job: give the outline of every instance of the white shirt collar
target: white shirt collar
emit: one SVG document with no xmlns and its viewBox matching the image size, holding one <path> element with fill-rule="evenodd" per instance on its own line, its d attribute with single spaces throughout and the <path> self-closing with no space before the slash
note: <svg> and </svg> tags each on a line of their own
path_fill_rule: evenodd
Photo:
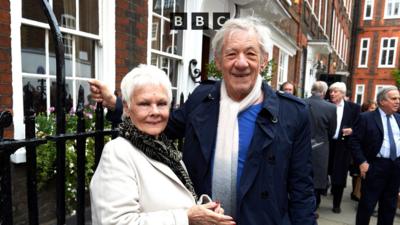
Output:
<svg viewBox="0 0 400 225">
<path fill-rule="evenodd" d="M 337 107 L 343 107 L 344 105 L 344 101 L 342 98 L 340 102 L 339 103 L 338 105 L 337 103 Z"/>
</svg>

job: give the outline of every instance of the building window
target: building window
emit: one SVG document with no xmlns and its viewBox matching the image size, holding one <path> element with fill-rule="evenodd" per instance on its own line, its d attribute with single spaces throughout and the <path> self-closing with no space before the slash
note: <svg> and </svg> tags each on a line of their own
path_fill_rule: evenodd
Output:
<svg viewBox="0 0 400 225">
<path fill-rule="evenodd" d="M 353 7 L 352 0 L 349 0 L 348 6 L 347 11 L 348 9 L 348 17 L 351 22 L 352 19 L 352 7 L 353 9 L 352 5 Z"/>
<path fill-rule="evenodd" d="M 365 0 L 364 15 L 364 20 L 371 20 L 373 15 L 373 10 L 374 0 Z"/>
<path fill-rule="evenodd" d="M 89 95 L 90 93 L 87 81 L 92 78 L 97 78 L 95 61 L 97 60 L 96 53 L 97 43 L 100 39 L 99 34 L 99 4 L 98 0 L 88 0 L 82 1 L 68 0 L 60 1 L 50 0 L 49 2 L 52 7 L 56 17 L 60 24 L 63 37 L 65 58 L 66 94 L 67 98 L 66 103 L 66 110 L 70 111 L 77 105 L 77 93 L 81 84 L 85 90 L 85 94 Z M 23 91 L 30 87 L 33 89 L 33 103 L 35 112 L 47 112 L 56 105 L 56 71 L 55 46 L 46 20 L 44 19 L 42 10 L 35 0 L 22 0 L 21 39 L 21 60 Z M 90 104 L 88 95 L 85 99 L 85 104 Z"/>
<path fill-rule="evenodd" d="M 315 0 L 311 0 L 312 4 L 311 2 L 312 11 L 315 15 Z"/>
<path fill-rule="evenodd" d="M 280 51 L 278 67 L 278 87 L 287 80 L 288 72 L 288 54 L 287 54 L 281 50 Z"/>
<path fill-rule="evenodd" d="M 394 67 L 395 65 L 396 50 L 397 42 L 397 38 L 382 38 L 381 44 L 381 48 L 379 62 L 379 67 Z"/>
<path fill-rule="evenodd" d="M 333 17 L 332 32 L 331 30 L 332 34 L 332 43 L 334 44 L 332 44 L 335 49 L 336 41 L 336 30 L 337 26 L 336 19 L 335 10 L 333 10 Z"/>
<path fill-rule="evenodd" d="M 362 38 L 360 44 L 359 62 L 359 67 L 367 67 L 368 60 L 369 44 L 370 39 L 368 38 Z"/>
<path fill-rule="evenodd" d="M 324 24 L 323 26 L 325 34 L 326 34 L 327 19 L 328 15 L 327 13 L 328 7 L 328 0 L 325 0 L 324 2 L 325 6 L 324 13 Z"/>
<path fill-rule="evenodd" d="M 322 25 L 322 19 L 321 17 L 322 13 L 321 15 L 322 11 L 322 0 L 319 0 L 318 11 L 318 21 L 319 25 L 323 26 Z"/>
<path fill-rule="evenodd" d="M 400 18 L 400 0 L 387 0 L 386 3 L 385 14 L 385 18 Z"/>
<path fill-rule="evenodd" d="M 359 104 L 360 106 L 363 102 L 364 88 L 364 84 L 359 84 L 361 85 L 356 85 L 355 99 L 355 103 Z"/>
<path fill-rule="evenodd" d="M 153 0 L 152 13 L 151 40 L 150 63 L 164 70 L 171 80 L 173 93 L 173 98 L 177 99 L 178 74 L 182 63 L 182 54 L 183 34 L 182 30 L 170 30 L 170 13 L 179 12 L 184 12 L 184 0 Z"/>
</svg>

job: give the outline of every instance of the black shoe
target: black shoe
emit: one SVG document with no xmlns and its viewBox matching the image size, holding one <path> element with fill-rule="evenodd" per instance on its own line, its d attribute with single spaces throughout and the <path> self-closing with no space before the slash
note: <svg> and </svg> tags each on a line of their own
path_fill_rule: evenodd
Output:
<svg viewBox="0 0 400 225">
<path fill-rule="evenodd" d="M 341 213 L 341 208 L 339 207 L 334 207 L 332 210 L 333 212 L 337 214 Z"/>
<path fill-rule="evenodd" d="M 360 199 L 352 193 L 351 194 L 351 200 L 357 201 L 357 203 Z"/>
</svg>

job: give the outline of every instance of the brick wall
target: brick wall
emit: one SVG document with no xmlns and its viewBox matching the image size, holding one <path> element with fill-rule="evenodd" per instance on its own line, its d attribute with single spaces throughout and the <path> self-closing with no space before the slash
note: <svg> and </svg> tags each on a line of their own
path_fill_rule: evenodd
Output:
<svg viewBox="0 0 400 225">
<path fill-rule="evenodd" d="M 400 46 L 398 43 L 397 46 L 395 60 L 395 68 L 385 68 L 379 66 L 379 59 L 381 52 L 381 44 L 382 38 L 395 37 L 400 38 L 400 29 L 398 25 L 400 23 L 400 19 L 383 19 L 384 15 L 385 1 L 375 1 L 373 15 L 373 19 L 368 21 L 363 21 L 364 9 L 364 1 L 362 1 L 359 13 L 361 16 L 360 21 L 357 25 L 357 39 L 355 49 L 355 56 L 353 60 L 354 66 L 353 82 L 352 87 L 354 93 L 357 84 L 365 84 L 364 95 L 364 101 L 371 99 L 375 96 L 375 90 L 377 85 L 395 85 L 396 83 L 391 73 L 396 68 L 400 68 Z M 370 38 L 369 46 L 367 68 L 358 67 L 360 55 L 361 38 Z"/>
<path fill-rule="evenodd" d="M 147 0 L 142 1 L 126 0 L 116 1 L 116 89 L 119 91 L 121 81 L 124 75 L 140 63 L 146 63 L 147 51 L 147 36 L 148 4 Z"/>
<path fill-rule="evenodd" d="M 0 1 L 0 54 L 0 111 L 7 110 L 11 111 L 12 107 L 12 87 L 11 64 L 11 46 L 10 31 L 11 33 L 10 24 L 10 1 Z M 13 130 L 11 126 L 11 128 L 6 128 L 4 136 L 8 138 L 12 137 Z"/>
</svg>

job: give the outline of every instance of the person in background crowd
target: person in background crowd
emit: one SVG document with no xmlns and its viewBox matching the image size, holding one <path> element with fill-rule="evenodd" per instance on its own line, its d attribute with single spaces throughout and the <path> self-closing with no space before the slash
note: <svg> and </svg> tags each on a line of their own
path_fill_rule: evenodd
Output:
<svg viewBox="0 0 400 225">
<path fill-rule="evenodd" d="M 280 86 L 280 90 L 285 92 L 296 96 L 296 90 L 295 85 L 291 82 L 287 81 L 285 82 Z"/>
<path fill-rule="evenodd" d="M 379 91 L 377 97 L 378 109 L 374 111 L 365 112 L 360 115 L 354 126 L 354 133 L 350 140 L 353 157 L 355 162 L 359 167 L 362 179 L 361 194 L 356 217 L 356 225 L 368 225 L 377 202 L 379 201 L 378 216 L 377 224 L 382 225 L 389 225 L 393 224 L 397 206 L 397 201 L 400 183 L 400 116 L 397 112 L 399 108 L 400 100 L 400 96 L 398 88 L 394 86 L 388 86 Z"/>
<path fill-rule="evenodd" d="M 195 201 L 197 197 L 190 179 L 181 160 L 181 153 L 175 148 L 173 143 L 162 133 L 167 124 L 172 94 L 170 81 L 164 72 L 154 66 L 140 65 L 125 76 L 121 83 L 121 87 L 124 109 L 124 118 L 119 128 L 119 137 L 107 143 L 104 148 L 100 162 L 95 172 L 90 185 L 92 217 L 93 224 L 99 225 L 130 224 L 163 224 L 167 225 L 210 224 L 235 224 L 232 217 L 216 213 L 223 211 L 215 201 L 202 205 L 196 205 Z"/>
<path fill-rule="evenodd" d="M 356 120 L 360 112 L 360 106 L 354 103 L 346 101 L 344 99 L 346 91 L 346 85 L 342 82 L 334 82 L 329 88 L 330 101 L 336 105 L 337 123 L 336 129 L 334 135 L 330 141 L 329 172 L 331 180 L 331 191 L 333 195 L 333 206 L 332 211 L 335 213 L 341 213 L 341 203 L 344 189 L 346 185 L 349 167 L 351 160 L 351 153 L 348 145 L 347 147 L 348 138 L 352 133 L 353 122 Z"/>
<path fill-rule="evenodd" d="M 321 200 L 321 195 L 326 193 L 328 185 L 328 171 L 329 149 L 329 141 L 336 129 L 336 107 L 335 105 L 324 100 L 324 97 L 328 89 L 327 84 L 323 81 L 316 81 L 312 86 L 311 92 L 312 96 L 305 100 L 309 107 L 311 126 L 312 157 L 314 180 L 313 178 L 317 203 L 315 208 L 318 208 Z"/>
<path fill-rule="evenodd" d="M 267 64 L 268 28 L 263 25 L 259 19 L 253 17 L 229 19 L 216 34 L 212 42 L 217 68 L 223 73 L 223 80 L 210 84 L 201 84 L 193 92 L 185 103 L 171 114 L 165 133 L 171 138 L 184 138 L 183 157 L 197 194 L 204 193 L 220 200 L 227 215 L 231 215 L 239 225 L 273 225 L 277 224 L 310 225 L 317 224 L 314 216 L 315 200 L 312 178 L 311 149 L 310 127 L 307 107 L 303 101 L 289 94 L 274 91 L 267 83 L 263 82 L 260 73 Z M 109 97 L 109 92 L 105 86 L 96 81 L 91 81 L 91 90 L 96 101 L 105 101 L 116 97 Z M 118 104 L 114 109 L 115 114 L 119 113 L 118 100 L 114 100 Z"/>
<path fill-rule="evenodd" d="M 350 173 L 352 177 L 352 185 L 353 187 L 351 195 L 351 199 L 355 201 L 359 201 L 361 194 L 361 179 L 359 170 L 358 165 L 357 166 L 354 162 L 354 160 L 351 165 L 350 172 Z M 372 111 L 374 111 L 377 107 L 377 105 L 375 101 L 374 100 L 370 100 L 366 102 L 364 102 L 361 106 L 361 112 Z"/>
<path fill-rule="evenodd" d="M 361 107 L 361 112 L 372 111 L 376 110 L 377 106 L 378 107 L 376 102 L 374 100 L 370 100 L 368 101 L 363 103 Z"/>
</svg>

